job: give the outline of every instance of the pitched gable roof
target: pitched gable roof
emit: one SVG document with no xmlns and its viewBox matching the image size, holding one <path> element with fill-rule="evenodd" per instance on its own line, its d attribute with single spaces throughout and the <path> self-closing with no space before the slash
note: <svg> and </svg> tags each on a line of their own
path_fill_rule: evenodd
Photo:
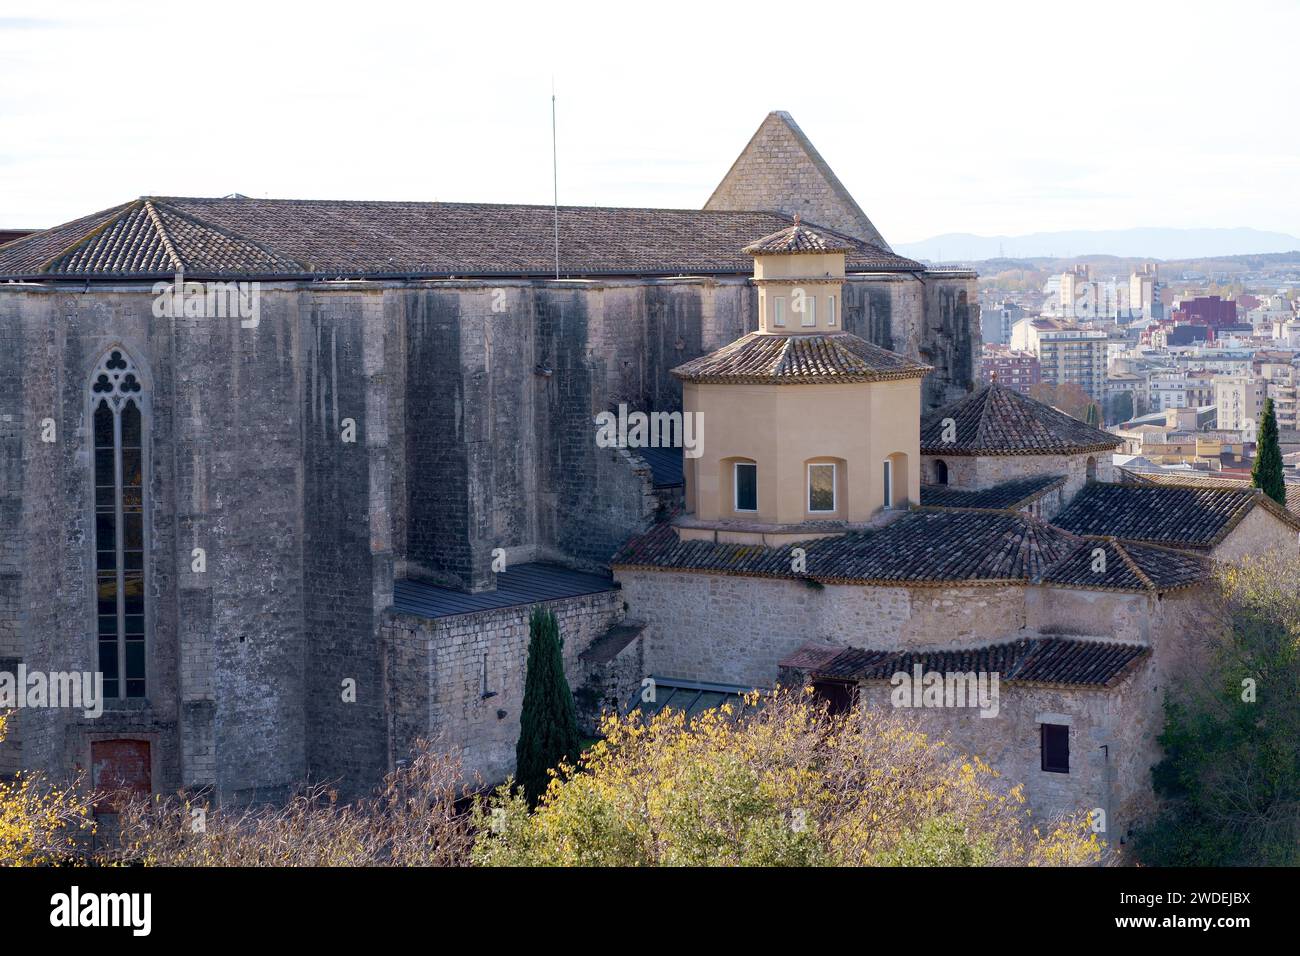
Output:
<svg viewBox="0 0 1300 956">
<path fill-rule="evenodd" d="M 1052 407 L 999 384 L 989 383 L 956 401 L 923 416 L 921 426 L 921 454 L 942 456 L 1079 454 L 1108 451 L 1122 444 L 1122 439 L 1088 425 Z M 952 441 L 945 441 L 946 422 L 950 418 L 953 423 Z"/>
<path fill-rule="evenodd" d="M 170 206 L 145 199 L 124 205 L 118 214 L 100 221 L 42 267 L 45 274 L 106 277 L 128 274 L 171 275 L 178 271 L 218 274 L 250 272 L 261 274 L 304 272 L 303 263 L 263 248 L 254 242 L 228 233 L 214 226 L 191 217 Z"/>
<path fill-rule="evenodd" d="M 1078 536 L 1022 513 L 1003 510 L 944 510 L 916 509 L 880 528 L 797 542 L 784 547 L 715 543 L 700 539 L 681 540 L 670 522 L 664 522 L 628 542 L 612 559 L 613 568 L 623 568 L 805 580 L 821 583 L 902 586 L 1033 584 L 1095 590 L 1158 593 L 1179 590 L 1206 581 L 1211 565 L 1201 557 L 1172 549 Z M 803 549 L 805 572 L 793 573 L 792 548 Z M 1095 550 L 1102 549 L 1106 563 L 1098 567 Z"/>
<path fill-rule="evenodd" d="M 136 200 L 15 241 L 0 248 L 0 279 L 170 278 L 180 262 L 193 278 L 475 277 L 554 276 L 555 209 L 545 206 L 448 203 L 269 200 L 240 197 L 213 199 L 155 197 Z M 718 274 L 752 275 L 753 261 L 742 250 L 757 235 L 769 235 L 792 227 L 789 216 L 770 212 L 559 207 L 561 275 L 570 276 Z M 846 269 L 851 272 L 924 271 L 923 265 L 866 242 L 840 236 L 846 247 Z"/>
<path fill-rule="evenodd" d="M 753 332 L 713 352 L 682 364 L 671 371 L 680 380 L 699 383 L 835 384 L 891 380 L 924 377 L 932 368 L 846 332 L 788 335 Z"/>
<path fill-rule="evenodd" d="M 1196 487 L 1252 488 L 1251 479 L 1243 477 L 1226 476 L 1218 473 L 1152 471 L 1144 471 L 1128 468 L 1120 468 L 1119 472 L 1125 482 Z M 1289 481 L 1285 483 L 1286 507 L 1292 514 L 1300 515 L 1300 482 Z"/>
<path fill-rule="evenodd" d="M 1062 637 L 1036 637 L 978 647 L 900 651 L 846 648 L 831 656 L 822 646 L 802 647 L 780 665 L 807 671 L 809 677 L 861 681 L 889 680 L 895 673 L 912 673 L 918 665 L 922 672 L 955 673 L 998 673 L 1000 682 L 1106 688 L 1118 685 L 1152 652 L 1148 646 Z"/>
<path fill-rule="evenodd" d="M 1179 590 L 1195 585 L 1207 579 L 1211 569 L 1205 559 L 1185 551 L 1102 538 L 1083 538 L 1071 552 L 1048 568 L 1039 577 L 1037 582 L 1079 589 L 1113 591 L 1147 591 L 1161 593 Z"/>
<path fill-rule="evenodd" d="M 1160 545 L 1208 550 L 1220 543 L 1254 507 L 1261 507 L 1299 531 L 1300 521 L 1254 488 L 1199 487 L 1128 483 L 1089 483 L 1052 522 L 1074 534 L 1111 537 Z"/>
<path fill-rule="evenodd" d="M 891 248 L 788 112 L 774 111 L 766 117 L 705 204 L 705 210 L 765 209 L 793 215 L 797 212 L 844 234 L 856 237 L 887 251 Z"/>
<path fill-rule="evenodd" d="M 612 560 L 613 567 L 684 571 L 818 581 L 822 583 L 912 585 L 1028 583 L 1075 548 L 1077 539 L 1058 529 L 1023 514 L 1001 511 L 917 511 L 908 512 L 882 528 L 801 542 L 782 548 L 679 539 L 672 526 L 666 522 L 627 543 Z M 792 547 L 805 550 L 806 574 L 792 572 Z"/>
</svg>

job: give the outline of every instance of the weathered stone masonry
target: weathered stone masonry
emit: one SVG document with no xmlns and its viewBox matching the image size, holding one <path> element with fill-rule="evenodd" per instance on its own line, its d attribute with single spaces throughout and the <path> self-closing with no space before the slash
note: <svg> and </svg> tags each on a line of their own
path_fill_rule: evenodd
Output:
<svg viewBox="0 0 1300 956">
<path fill-rule="evenodd" d="M 743 278 L 265 283 L 258 328 L 242 328 L 237 319 L 155 319 L 149 285 L 0 286 L 0 477 L 0 655 L 39 669 L 92 669 L 94 623 L 87 387 L 90 370 L 109 345 L 123 345 L 147 377 L 149 697 L 120 703 L 94 724 L 65 713 L 23 713 L 5 750 L 9 764 L 70 770 L 88 765 L 90 736 L 146 739 L 159 788 L 210 787 L 235 799 L 275 798 L 306 777 L 372 783 L 387 765 L 378 619 L 390 602 L 393 577 L 412 576 L 474 589 L 491 587 L 491 551 L 504 547 L 512 563 L 540 559 L 598 567 L 652 516 L 653 502 L 634 458 L 595 446 L 593 416 L 622 402 L 644 410 L 679 410 L 681 394 L 668 369 L 756 328 L 756 289 Z M 880 276 L 846 282 L 845 327 L 918 355 L 928 334 L 916 280 Z M 39 422 L 49 416 L 59 423 L 56 446 L 39 442 Z M 195 547 L 206 550 L 207 573 L 189 570 Z M 357 682 L 357 702 L 342 701 L 346 677 Z M 355 421 L 356 443 L 341 441 L 343 421 Z M 934 394 L 965 386 L 961 371 Z"/>
<path fill-rule="evenodd" d="M 513 772 L 527 662 L 530 605 L 428 620 L 394 612 L 385 615 L 381 631 L 384 648 L 385 684 L 390 724 L 388 757 L 395 762 L 408 755 L 417 738 L 425 737 L 459 753 L 467 775 L 484 784 L 494 784 Z M 623 617 L 623 599 L 619 590 L 612 591 L 548 602 L 542 606 L 555 612 L 564 642 L 563 653 L 568 681 L 579 692 L 583 686 L 585 669 L 578 655 Z"/>
</svg>

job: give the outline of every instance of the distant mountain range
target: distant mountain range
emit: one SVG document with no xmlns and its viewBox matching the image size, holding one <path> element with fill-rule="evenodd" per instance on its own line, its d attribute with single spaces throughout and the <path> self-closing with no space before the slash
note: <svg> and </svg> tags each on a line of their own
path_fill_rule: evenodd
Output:
<svg viewBox="0 0 1300 956">
<path fill-rule="evenodd" d="M 1177 229 L 1171 228 L 1134 228 L 1118 230 L 1044 232 L 1017 236 L 981 236 L 965 233 L 950 233 L 918 242 L 893 244 L 894 250 L 904 256 L 932 261 L 974 261 L 997 258 L 1074 257 L 1089 255 L 1107 255 L 1161 259 L 1177 259 L 1284 252 L 1300 249 L 1300 238 L 1281 233 L 1244 228 Z"/>
</svg>

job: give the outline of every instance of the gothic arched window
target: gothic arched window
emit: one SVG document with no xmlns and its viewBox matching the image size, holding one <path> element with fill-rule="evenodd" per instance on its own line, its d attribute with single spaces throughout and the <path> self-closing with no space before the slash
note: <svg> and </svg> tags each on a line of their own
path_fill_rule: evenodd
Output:
<svg viewBox="0 0 1300 956">
<path fill-rule="evenodd" d="M 146 695 L 143 453 L 144 445 L 143 384 L 126 351 L 115 347 L 104 356 L 92 376 L 90 388 L 94 465 L 96 585 L 98 668 L 103 675 L 105 698 L 141 698 Z"/>
</svg>

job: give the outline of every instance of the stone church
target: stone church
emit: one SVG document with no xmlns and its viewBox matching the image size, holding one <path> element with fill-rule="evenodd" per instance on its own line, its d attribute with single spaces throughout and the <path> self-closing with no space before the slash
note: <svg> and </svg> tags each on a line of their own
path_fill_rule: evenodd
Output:
<svg viewBox="0 0 1300 956">
<path fill-rule="evenodd" d="M 472 204 L 145 197 L 0 245 L 0 673 L 102 673 L 106 706 L 97 718 L 72 708 L 19 707 L 0 753 L 0 774 L 26 766 L 159 792 L 208 787 L 223 799 L 277 798 L 304 780 L 337 780 L 349 794 L 370 788 L 423 734 L 465 746 L 467 765 L 493 779 L 510 770 L 521 694 L 527 607 L 550 599 L 565 620 L 573 657 L 625 618 L 609 557 L 681 496 L 680 464 L 597 446 L 592 420 L 601 410 L 681 411 L 681 389 L 669 371 L 754 329 L 761 292 L 742 247 L 803 217 L 847 245 L 840 322 L 863 339 L 933 366 L 922 399 L 931 408 L 968 392 L 979 347 L 975 275 L 933 271 L 893 252 L 790 116 L 770 113 L 702 210 Z"/>
<path fill-rule="evenodd" d="M 791 117 L 770 113 L 702 210 L 143 197 L 0 247 L 0 673 L 101 673 L 106 701 L 97 717 L 69 707 L 21 707 L 0 755 L 0 774 L 26 766 L 146 791 L 211 790 L 219 800 L 279 799 L 305 780 L 336 781 L 347 795 L 367 790 L 424 736 L 461 749 L 467 769 L 492 783 L 513 769 L 531 607 L 546 604 L 559 616 L 571 684 L 586 714 L 626 705 L 651 682 L 654 705 L 696 708 L 781 680 L 809 681 L 834 700 L 889 692 L 888 677 L 910 667 L 996 671 L 1006 679 L 998 719 L 945 709 L 917 715 L 1025 783 L 1036 810 L 1105 806 L 1119 820 L 1142 812 L 1160 689 L 1195 657 L 1188 643 L 1211 561 L 1296 541 L 1296 519 L 1253 491 L 1113 483 L 1108 457 L 1118 440 L 996 385 L 976 390 L 972 366 L 979 349 L 975 275 L 931 270 L 894 253 Z M 594 424 L 602 413 L 697 414 L 705 424 L 699 455 L 661 447 L 604 447 Z"/>
</svg>

